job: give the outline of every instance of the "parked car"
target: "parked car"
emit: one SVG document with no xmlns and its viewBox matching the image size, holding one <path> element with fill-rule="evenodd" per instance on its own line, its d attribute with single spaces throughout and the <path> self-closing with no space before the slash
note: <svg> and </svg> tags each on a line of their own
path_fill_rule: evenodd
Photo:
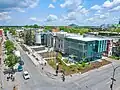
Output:
<svg viewBox="0 0 120 90">
<path fill-rule="evenodd" d="M 30 79 L 30 75 L 29 75 L 28 71 L 24 71 L 23 73 L 23 77 L 25 80 Z"/>
<path fill-rule="evenodd" d="M 23 68 L 21 64 L 20 66 L 19 64 L 18 69 L 19 72 L 23 71 Z"/>
<path fill-rule="evenodd" d="M 19 63 L 20 65 L 24 65 L 24 61 L 20 60 Z"/>
</svg>

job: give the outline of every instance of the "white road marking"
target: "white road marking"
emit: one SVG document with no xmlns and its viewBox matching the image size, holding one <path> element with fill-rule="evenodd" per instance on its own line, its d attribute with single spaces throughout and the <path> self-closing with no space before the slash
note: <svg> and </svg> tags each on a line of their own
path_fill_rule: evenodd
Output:
<svg viewBox="0 0 120 90">
<path fill-rule="evenodd" d="M 80 90 L 81 90 L 81 88 L 79 84 L 75 82 L 73 83 L 78 86 Z"/>
<path fill-rule="evenodd" d="M 112 82 L 110 81 L 109 81 L 105 84 L 110 84 Z"/>
</svg>

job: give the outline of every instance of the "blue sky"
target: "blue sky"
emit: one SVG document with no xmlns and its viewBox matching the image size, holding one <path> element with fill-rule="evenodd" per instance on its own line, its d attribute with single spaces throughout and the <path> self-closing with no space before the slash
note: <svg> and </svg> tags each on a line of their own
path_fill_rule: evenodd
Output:
<svg viewBox="0 0 120 90">
<path fill-rule="evenodd" d="M 29 25 L 33 24 L 44 25 L 58 25 L 56 26 L 63 25 L 68 25 L 72 23 L 74 23 L 82 26 L 85 25 L 96 25 L 107 24 L 111 24 L 118 23 L 118 22 L 120 18 L 120 0 L 0 0 L 0 25 Z"/>
</svg>

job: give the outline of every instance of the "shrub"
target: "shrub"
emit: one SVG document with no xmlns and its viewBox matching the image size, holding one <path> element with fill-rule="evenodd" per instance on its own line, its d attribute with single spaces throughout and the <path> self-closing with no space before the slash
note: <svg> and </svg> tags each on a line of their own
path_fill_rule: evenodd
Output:
<svg viewBox="0 0 120 90">
<path fill-rule="evenodd" d="M 54 60 L 48 60 L 49 65 L 53 67 L 54 68 L 56 68 L 56 64 Z"/>
<path fill-rule="evenodd" d="M 82 67 L 85 67 L 85 62 L 82 62 Z"/>
<path fill-rule="evenodd" d="M 66 59 L 62 60 L 66 63 L 68 63 L 68 60 Z"/>
</svg>

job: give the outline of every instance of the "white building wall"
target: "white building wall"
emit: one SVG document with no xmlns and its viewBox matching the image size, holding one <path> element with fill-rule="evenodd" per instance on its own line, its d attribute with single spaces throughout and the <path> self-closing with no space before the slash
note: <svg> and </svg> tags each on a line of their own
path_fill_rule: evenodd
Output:
<svg viewBox="0 0 120 90">
<path fill-rule="evenodd" d="M 111 56 L 112 54 L 112 50 L 113 44 L 112 40 L 110 40 L 110 44 L 109 49 L 108 56 Z"/>
<path fill-rule="evenodd" d="M 35 36 L 35 43 L 37 44 L 41 44 L 41 33 L 37 33 L 36 31 Z"/>
</svg>

